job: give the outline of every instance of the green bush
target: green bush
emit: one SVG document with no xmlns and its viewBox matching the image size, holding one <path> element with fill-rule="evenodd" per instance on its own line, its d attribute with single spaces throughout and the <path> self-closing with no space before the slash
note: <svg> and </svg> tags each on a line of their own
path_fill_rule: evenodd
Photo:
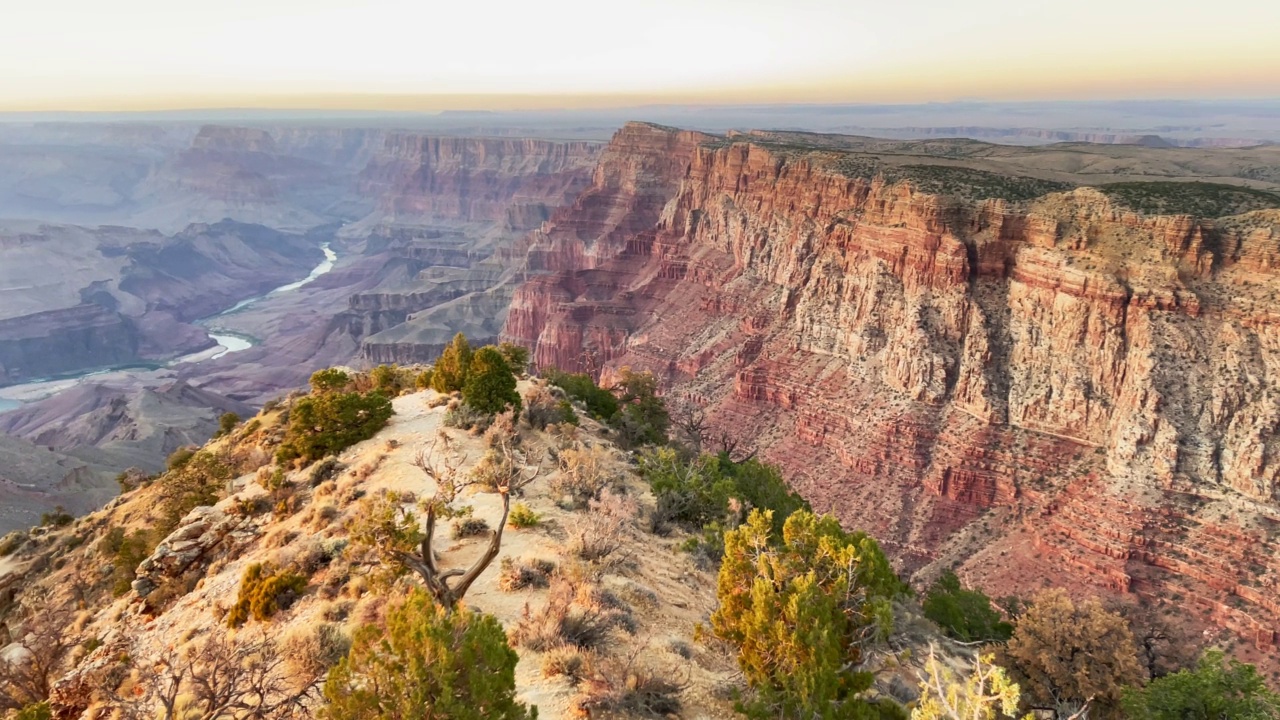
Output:
<svg viewBox="0 0 1280 720">
<path fill-rule="evenodd" d="M 54 512 L 46 512 L 41 515 L 40 525 L 44 527 L 64 527 L 72 523 L 75 518 L 71 514 L 67 513 L 63 507 L 60 505 L 55 507 Z"/>
<path fill-rule="evenodd" d="M 518 502 L 512 507 L 508 517 L 508 526 L 521 529 L 535 527 L 539 525 L 541 521 L 540 515 L 534 511 L 526 504 L 522 502 Z"/>
<path fill-rule="evenodd" d="M 527 348 L 507 342 L 503 342 L 496 347 L 498 351 L 506 361 L 514 373 L 518 374 L 522 374 L 526 372 L 529 366 L 530 353 Z"/>
<path fill-rule="evenodd" d="M 1217 720 L 1223 718 L 1235 720 L 1273 720 L 1280 717 L 1280 696 L 1269 690 L 1254 666 L 1233 660 L 1225 663 L 1222 651 L 1208 651 L 1200 660 L 1196 668 L 1184 670 L 1152 680 L 1145 688 L 1127 688 L 1123 696 L 1122 707 L 1130 720 Z"/>
<path fill-rule="evenodd" d="M 671 447 L 660 447 L 643 452 L 640 457 L 639 474 L 649 482 L 657 503 L 657 515 L 660 522 L 675 522 L 696 528 L 724 519 L 729 509 L 729 500 L 736 492 L 734 481 L 723 472 L 718 457 L 707 455 L 686 463 Z"/>
<path fill-rule="evenodd" d="M 277 460 L 285 463 L 299 458 L 305 463 L 311 463 L 339 452 L 357 443 L 372 437 L 385 426 L 393 413 L 391 402 L 381 393 L 328 392 L 300 399 L 292 409 L 284 439 L 277 452 Z"/>
<path fill-rule="evenodd" d="M 667 442 L 670 417 L 663 401 L 656 395 L 657 385 L 655 378 L 649 372 L 637 373 L 625 367 L 620 371 L 613 391 L 619 394 L 619 411 L 609 423 L 618 431 L 618 442 L 624 449 L 646 445 L 659 445 Z"/>
<path fill-rule="evenodd" d="M 753 459 L 736 464 L 726 455 L 706 455 L 686 462 L 672 447 L 662 447 L 642 452 L 638 472 L 648 481 L 657 501 L 654 520 L 657 527 L 671 521 L 694 528 L 703 528 L 713 524 L 734 527 L 740 523 L 751 509 L 771 510 L 775 533 L 780 535 L 785 519 L 798 510 L 809 509 L 808 503 L 788 488 L 778 469 Z"/>
<path fill-rule="evenodd" d="M 240 416 L 232 412 L 223 413 L 219 418 L 219 430 L 215 433 L 214 438 L 222 437 L 230 434 L 240 422 Z"/>
<path fill-rule="evenodd" d="M 323 691 L 328 704 L 320 713 L 325 720 L 381 720 L 385 718 L 431 718 L 435 720 L 534 720 L 538 712 L 515 699 L 515 669 L 519 658 L 509 645 L 501 624 L 494 618 L 462 608 L 450 613 L 438 606 L 425 590 L 413 589 L 403 602 L 389 611 L 385 625 L 366 625 L 355 632 L 350 653 L 330 672 Z"/>
<path fill-rule="evenodd" d="M 425 390 L 430 388 L 432 384 L 433 373 L 433 369 L 427 369 L 418 374 L 415 379 L 415 387 L 419 390 Z"/>
<path fill-rule="evenodd" d="M 310 385 L 314 394 L 321 394 L 345 391 L 352 382 L 352 378 L 345 372 L 336 368 L 330 368 L 314 372 L 310 379 Z"/>
<path fill-rule="evenodd" d="M 551 368 L 542 373 L 549 383 L 561 388 L 571 398 L 582 403 L 591 415 L 601 420 L 608 421 L 617 414 L 619 407 L 617 398 L 609 391 L 599 387 L 588 374 L 570 374 Z"/>
<path fill-rule="evenodd" d="M 930 588 L 923 602 L 924 615 L 940 626 L 950 636 L 965 642 L 1003 642 L 1008 640 L 1013 632 L 1013 625 L 1003 621 L 1001 615 L 992 605 L 990 598 L 979 590 L 963 588 L 957 576 L 948 570 Z"/>
<path fill-rule="evenodd" d="M 213 505 L 224 495 L 228 481 L 235 477 L 235 472 L 212 453 L 200 449 L 178 467 L 163 474 L 156 482 L 160 493 L 159 508 L 162 516 L 155 532 L 162 538 L 177 527 L 182 518 L 196 507 Z"/>
<path fill-rule="evenodd" d="M 889 601 L 905 589 L 874 540 L 861 533 L 846 533 L 834 518 L 800 510 L 785 521 L 780 543 L 775 536 L 770 512 L 753 511 L 743 526 L 725 533 L 725 551 L 718 581 L 719 606 L 710 619 L 715 635 L 738 649 L 738 664 L 752 692 L 740 702 L 739 709 L 751 718 L 819 718 L 826 719 L 875 717 L 874 707 L 859 696 L 872 686 L 872 673 L 857 670 L 870 641 L 891 631 L 892 617 Z"/>
<path fill-rule="evenodd" d="M 166 468 L 171 471 L 181 469 L 196 453 L 199 449 L 194 446 L 184 446 L 173 451 L 168 457 L 166 461 Z"/>
<path fill-rule="evenodd" d="M 433 367 L 431 387 L 438 392 L 446 394 L 462 390 L 466 382 L 468 373 L 472 360 L 472 350 L 466 338 L 462 333 L 458 333 L 444 351 Z"/>
<path fill-rule="evenodd" d="M 491 415 L 504 411 L 510 407 L 518 417 L 521 407 L 521 399 L 517 389 L 517 383 L 510 367 L 500 353 L 494 347 L 485 347 L 475 352 L 467 372 L 467 378 L 462 389 L 463 398 L 467 405 L 480 412 Z"/>
<path fill-rule="evenodd" d="M 11 555 L 25 544 L 29 536 L 24 531 L 13 531 L 0 538 L 0 557 L 5 557 Z"/>
<path fill-rule="evenodd" d="M 50 706 L 46 700 L 41 702 L 30 704 L 24 707 L 13 716 L 13 720 L 51 720 L 52 714 Z"/>
<path fill-rule="evenodd" d="M 100 554 L 111 561 L 113 571 L 111 576 L 113 596 L 119 597 L 129 592 L 132 583 L 136 576 L 136 569 L 154 550 L 153 534 L 145 530 L 136 530 L 128 535 L 121 527 L 114 527 L 98 542 L 97 549 Z"/>
<path fill-rule="evenodd" d="M 287 608 L 294 598 L 302 593 L 308 582 L 306 577 L 290 571 L 276 571 L 268 565 L 256 563 L 247 567 L 242 579 L 236 604 L 232 607 L 227 616 L 228 627 L 236 628 L 244 624 L 250 617 L 259 621 L 268 621 L 278 610 Z"/>
</svg>

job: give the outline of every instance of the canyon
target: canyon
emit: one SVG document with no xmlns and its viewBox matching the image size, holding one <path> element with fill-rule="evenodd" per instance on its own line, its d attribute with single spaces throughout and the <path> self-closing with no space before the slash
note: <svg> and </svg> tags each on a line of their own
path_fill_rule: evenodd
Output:
<svg viewBox="0 0 1280 720">
<path fill-rule="evenodd" d="M 618 132 L 600 159 L 590 187 L 527 238 L 526 279 L 514 293 L 501 338 L 531 347 L 535 365 L 593 372 L 605 379 L 622 367 L 652 371 L 672 403 L 697 406 L 744 451 L 777 463 L 812 504 L 879 538 L 906 576 L 925 579 L 952 567 L 967 581 L 1000 593 L 1028 594 L 1051 582 L 1081 592 L 1111 594 L 1208 632 L 1226 631 L 1244 640 L 1240 654 L 1266 658 L 1280 640 L 1280 396 L 1280 319 L 1275 310 L 1280 284 L 1280 207 L 1277 148 L 1210 150 L 1069 145 L 1021 150 L 966 141 L 878 141 L 865 138 L 764 132 L 723 137 L 634 122 Z M 1219 208 L 1214 218 L 1177 213 L 1186 205 Z M 1141 193 L 1105 182 L 1144 177 Z M 1201 172 L 1228 183 L 1222 186 L 1188 184 Z M 1140 212 L 1157 195 L 1168 214 Z M 1204 205 L 1187 193 L 1217 196 L 1223 203 Z"/>
<path fill-rule="evenodd" d="M 1280 285 L 1280 147 L 1191 138 L 1155 143 L 1139 132 L 1026 133 L 1028 140 L 1074 140 L 1026 147 L 944 138 L 893 140 L 792 131 L 706 132 L 630 122 L 604 144 L 591 126 L 498 130 L 477 120 L 477 129 L 456 134 L 377 127 L 154 125 L 22 127 L 0 151 L 0 215 L 41 221 L 4 221 L 4 258 L 27 258 L 4 284 L 0 385 L 99 367 L 164 363 L 212 345 L 199 321 L 308 273 L 327 245 L 338 256 L 330 273 L 217 318 L 216 330 L 253 339 L 253 347 L 213 359 L 108 373 L 0 416 L 8 462 L 0 489 L 22 507 L 0 529 L 22 525 L 57 502 L 80 512 L 112 494 L 111 473 L 131 464 L 156 469 L 171 449 L 209 436 L 220 412 L 248 413 L 328 365 L 431 362 L 456 331 L 479 343 L 507 340 L 531 347 L 534 365 L 592 372 L 605 381 L 624 366 L 654 372 L 672 406 L 699 407 L 736 450 L 776 463 L 813 505 L 878 538 L 905 575 L 920 584 L 948 569 L 994 593 L 1028 595 L 1049 582 L 1144 605 L 1155 615 L 1177 614 L 1191 628 L 1241 638 L 1237 655 L 1259 658 L 1280 643 L 1280 440 L 1280 328 L 1274 308 Z M 62 160 L 65 172 L 34 162 L 39 151 Z M 59 268 L 44 285 L 29 282 L 45 266 Z"/>
<path fill-rule="evenodd" d="M 222 411 L 242 413 L 302 384 L 313 370 L 330 365 L 430 360 L 459 328 L 480 340 L 497 338 L 509 298 L 511 267 L 495 257 L 587 186 L 601 143 L 500 137 L 449 137 L 374 127 L 83 124 L 0 125 L 0 219 L 0 275 L 0 412 L 0 430 L 17 442 L 34 442 L 77 471 L 78 483 L 94 490 L 71 503 L 41 464 L 10 464 L 0 481 L 29 491 L 31 508 L 49 510 L 57 502 L 81 513 L 111 496 L 114 474 L 132 465 L 155 472 L 175 448 L 207 439 Z M 209 329 L 251 346 L 233 353 L 218 350 Z M 298 286 L 326 256 L 335 253 L 331 271 Z M 0 519 L 0 529 L 30 524 L 31 511 Z M 291 290 L 261 295 L 289 283 Z"/>
</svg>

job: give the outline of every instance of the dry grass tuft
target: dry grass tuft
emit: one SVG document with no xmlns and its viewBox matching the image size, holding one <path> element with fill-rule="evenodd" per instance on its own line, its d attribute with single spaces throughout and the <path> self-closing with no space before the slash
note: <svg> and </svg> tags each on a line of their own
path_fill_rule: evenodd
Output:
<svg viewBox="0 0 1280 720">
<path fill-rule="evenodd" d="M 572 646 L 560 646 L 549 649 L 542 659 L 541 669 L 544 679 L 559 676 L 566 677 L 572 684 L 576 685 L 584 678 L 587 668 L 587 661 L 581 650 Z"/>
<path fill-rule="evenodd" d="M 629 613 L 603 603 L 594 592 L 599 589 L 589 584 L 571 580 L 558 574 L 552 581 L 547 603 L 541 610 L 535 613 L 526 605 L 523 613 L 510 634 L 514 645 L 536 651 L 543 651 L 566 645 L 584 649 L 591 649 L 604 643 L 616 627 L 630 628 L 634 625 Z"/>
<path fill-rule="evenodd" d="M 635 501 L 627 497 L 605 491 L 598 500 L 592 500 L 589 505 L 590 512 L 578 522 L 570 533 L 567 548 L 573 555 L 588 562 L 601 563 L 607 561 L 615 563 L 626 559 L 618 554 L 633 538 L 632 530 L 638 511 Z"/>
<path fill-rule="evenodd" d="M 592 664 L 591 670 L 581 684 L 582 691 L 573 703 L 576 709 L 587 716 L 593 716 L 597 711 L 665 715 L 677 713 L 681 708 L 680 695 L 689 684 L 687 671 L 682 682 L 677 680 L 682 674 L 675 668 L 654 668 L 640 660 L 647 648 L 641 645 L 624 657 L 602 657 Z"/>
<path fill-rule="evenodd" d="M 616 476 L 611 467 L 611 454 L 600 446 L 586 447 L 579 445 L 562 451 L 558 453 L 559 473 L 552 477 L 548 485 L 549 490 L 558 504 L 567 509 L 582 509 L 588 507 L 591 501 L 598 499 L 605 488 L 616 481 Z"/>
<path fill-rule="evenodd" d="M 498 583 L 500 589 L 507 592 L 512 592 L 528 588 L 544 588 L 549 586 L 551 574 L 555 571 L 556 567 L 555 563 L 543 559 L 523 560 L 516 561 L 508 557 L 502 560 Z"/>
</svg>

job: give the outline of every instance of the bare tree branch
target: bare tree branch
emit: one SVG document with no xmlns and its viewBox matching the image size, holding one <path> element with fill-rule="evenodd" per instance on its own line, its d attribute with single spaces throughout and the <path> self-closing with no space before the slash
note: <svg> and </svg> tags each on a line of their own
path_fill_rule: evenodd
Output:
<svg viewBox="0 0 1280 720">
<path fill-rule="evenodd" d="M 477 483 L 473 479 L 462 475 L 460 469 L 467 458 L 455 459 L 450 440 L 446 440 L 442 449 L 438 440 L 418 452 L 415 463 L 436 485 L 436 493 L 426 504 L 426 519 L 424 535 L 415 553 L 394 551 L 395 558 L 422 578 L 427 588 L 441 605 L 452 610 L 473 584 L 498 556 L 510 509 L 510 496 L 519 493 L 540 474 L 542 457 L 528 458 L 517 449 L 513 437 L 499 440 L 494 448 L 495 456 L 488 476 L 493 489 L 501 496 L 502 515 L 483 554 L 467 569 L 441 570 L 437 563 L 433 544 L 438 516 L 468 487 Z M 532 468 L 524 467 L 532 461 Z"/>
</svg>

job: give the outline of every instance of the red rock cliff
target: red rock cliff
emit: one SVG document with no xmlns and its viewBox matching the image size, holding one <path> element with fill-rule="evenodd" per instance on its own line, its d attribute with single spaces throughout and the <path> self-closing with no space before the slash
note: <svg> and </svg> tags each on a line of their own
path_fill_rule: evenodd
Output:
<svg viewBox="0 0 1280 720">
<path fill-rule="evenodd" d="M 653 370 L 674 395 L 706 404 L 724 427 L 782 466 L 813 504 L 879 536 L 907 572 L 960 565 L 964 576 L 1005 593 L 1034 591 L 1045 578 L 1064 583 L 1071 572 L 1084 583 L 1153 598 L 1178 597 L 1177 608 L 1269 647 L 1277 641 L 1280 584 L 1280 319 L 1274 300 L 1279 289 L 1280 212 L 1265 211 L 1213 223 L 1186 217 L 1145 217 L 1123 210 L 1090 188 L 1050 195 L 1018 208 L 997 200 L 971 205 L 837 172 L 826 154 L 773 151 L 757 144 L 716 142 L 696 134 L 634 123 L 621 130 L 601 157 L 591 186 L 529 238 L 529 278 L 515 293 L 503 337 L 531 346 L 537 364 L 580 369 L 588 360 Z"/>
<path fill-rule="evenodd" d="M 589 142 L 560 142 L 532 139 L 436 137 L 410 133 L 391 133 L 360 176 L 360 190 L 365 196 L 378 198 L 379 209 L 393 220 L 430 218 L 464 222 L 504 221 L 516 229 L 531 229 L 546 219 L 550 208 L 566 203 L 585 188 L 602 145 Z"/>
</svg>

